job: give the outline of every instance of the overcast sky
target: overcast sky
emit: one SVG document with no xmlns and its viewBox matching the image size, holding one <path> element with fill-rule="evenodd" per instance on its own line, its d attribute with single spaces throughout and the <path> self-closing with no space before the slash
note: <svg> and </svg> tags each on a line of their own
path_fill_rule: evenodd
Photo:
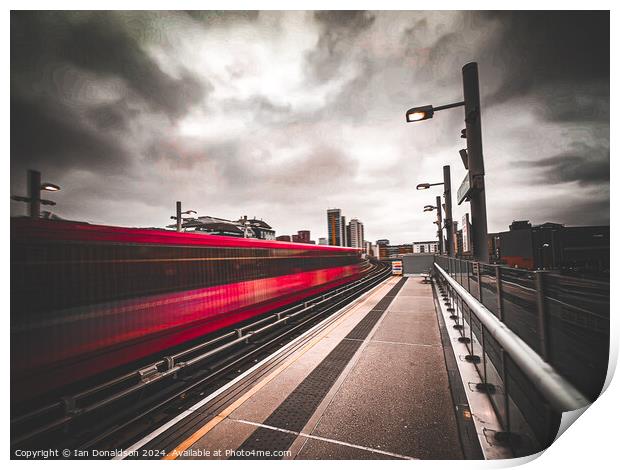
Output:
<svg viewBox="0 0 620 470">
<path fill-rule="evenodd" d="M 247 215 L 265 219 L 281 235 L 309 228 L 314 239 L 326 235 L 326 208 L 340 207 L 346 217 L 363 220 L 367 239 L 389 238 L 394 244 L 434 238 L 433 214 L 421 212 L 424 204 L 433 204 L 441 189 L 415 191 L 416 182 L 441 182 L 443 164 L 451 164 L 454 194 L 465 174 L 458 152 L 466 143 L 459 137 L 464 115 L 461 108 L 438 112 L 432 120 L 414 124 L 405 123 L 404 111 L 413 105 L 442 104 L 462 100 L 461 66 L 473 60 L 479 63 L 489 231 L 506 230 L 513 219 L 581 225 L 609 224 L 609 13 L 542 12 L 265 12 L 117 13 L 11 12 L 11 194 L 25 194 L 27 168 L 40 169 L 44 179 L 62 185 L 61 193 L 47 194 L 59 204 L 53 209 L 61 217 L 111 225 L 160 227 L 170 223 L 177 199 L 200 214 L 232 219 Z M 24 203 L 11 202 L 11 215 L 25 214 Z M 456 221 L 470 208 L 454 203 Z"/>
</svg>

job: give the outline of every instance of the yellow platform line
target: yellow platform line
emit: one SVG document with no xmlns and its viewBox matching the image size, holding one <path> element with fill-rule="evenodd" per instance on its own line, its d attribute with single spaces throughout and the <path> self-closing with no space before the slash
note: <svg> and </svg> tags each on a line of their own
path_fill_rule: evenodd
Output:
<svg viewBox="0 0 620 470">
<path fill-rule="evenodd" d="M 361 303 L 333 323 L 321 334 L 308 343 L 299 351 L 264 378 L 244 394 L 223 410 L 175 448 L 166 454 L 161 460 L 175 460 L 200 439 L 203 437 L 235 410 L 281 373 L 285 369 L 296 361 L 325 337 L 346 319 L 361 307 L 365 303 Z"/>
</svg>

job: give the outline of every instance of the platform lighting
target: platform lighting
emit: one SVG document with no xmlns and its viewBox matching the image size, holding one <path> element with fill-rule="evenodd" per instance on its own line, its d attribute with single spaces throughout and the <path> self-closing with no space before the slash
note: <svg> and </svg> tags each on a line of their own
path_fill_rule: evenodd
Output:
<svg viewBox="0 0 620 470">
<path fill-rule="evenodd" d="M 41 217 L 40 208 L 41 205 L 46 205 L 55 206 L 56 202 L 45 199 L 41 199 L 41 192 L 42 190 L 55 192 L 61 189 L 58 185 L 51 183 L 45 183 L 41 184 L 41 173 L 36 170 L 28 170 L 28 196 L 19 196 L 15 195 L 11 196 L 12 200 L 29 203 L 29 216 L 32 218 L 37 219 Z"/>
<path fill-rule="evenodd" d="M 426 212 L 429 212 L 435 210 L 436 208 L 435 206 L 427 205 L 425 207 L 424 205 L 424 210 L 422 211 Z"/>
<path fill-rule="evenodd" d="M 432 118 L 434 113 L 433 105 L 427 105 L 425 106 L 415 107 L 408 110 L 406 116 L 407 122 L 413 122 L 420 121 Z"/>
<path fill-rule="evenodd" d="M 464 101 L 460 101 L 462 102 L 453 103 L 436 107 L 429 105 L 414 107 L 406 111 L 406 122 L 417 122 L 425 120 L 430 119 L 434 116 L 435 111 L 453 108 L 465 105 Z"/>
<path fill-rule="evenodd" d="M 41 186 L 41 190 L 50 191 L 59 191 L 62 189 L 58 185 L 50 183 L 43 183 Z"/>
<path fill-rule="evenodd" d="M 486 200 L 484 178 L 485 174 L 482 147 L 481 118 L 478 66 L 476 62 L 471 62 L 462 66 L 463 96 L 463 101 L 436 107 L 429 105 L 414 107 L 406 111 L 406 122 L 416 122 L 432 118 L 436 111 L 463 106 L 465 111 L 465 129 L 461 131 L 461 137 L 467 140 L 467 159 L 465 162 L 465 154 L 460 154 L 469 172 L 472 189 L 469 199 L 472 221 L 473 256 L 479 261 L 488 262 Z"/>
<path fill-rule="evenodd" d="M 182 221 L 184 220 L 182 217 L 183 214 L 192 214 L 190 213 L 196 214 L 196 211 L 192 210 L 181 211 L 181 201 L 177 201 L 176 204 L 176 216 L 171 216 L 171 219 L 175 219 L 176 221 L 176 231 L 181 233 L 182 229 Z"/>
<path fill-rule="evenodd" d="M 444 185 L 443 184 L 445 183 L 441 182 L 439 183 L 432 183 L 434 184 L 428 183 L 421 183 L 416 186 L 416 190 L 419 190 L 428 189 L 432 186 Z"/>
</svg>

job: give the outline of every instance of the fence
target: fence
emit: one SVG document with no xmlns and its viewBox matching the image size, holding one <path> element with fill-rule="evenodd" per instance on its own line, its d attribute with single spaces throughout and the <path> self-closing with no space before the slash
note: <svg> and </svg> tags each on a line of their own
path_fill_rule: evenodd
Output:
<svg viewBox="0 0 620 470">
<path fill-rule="evenodd" d="M 609 283 L 574 278 L 547 272 L 535 272 L 453 258 L 435 256 L 435 263 L 453 281 L 443 280 L 454 302 L 456 322 L 462 324 L 462 337 L 466 339 L 471 356 L 481 361 L 477 365 L 482 381 L 480 388 L 487 391 L 505 431 L 504 437 L 511 439 L 516 455 L 520 455 L 519 449 L 543 448 L 551 442 L 559 415 L 557 408 L 550 403 L 550 398 L 541 393 L 540 381 L 524 371 L 524 363 L 519 364 L 498 340 L 498 335 L 492 333 L 493 322 L 483 321 L 484 310 L 495 316 L 496 331 L 505 330 L 518 337 L 541 363 L 565 381 L 565 389 L 574 388 L 592 402 L 600 393 L 606 376 L 609 347 Z M 481 304 L 483 309 L 475 308 Z"/>
</svg>

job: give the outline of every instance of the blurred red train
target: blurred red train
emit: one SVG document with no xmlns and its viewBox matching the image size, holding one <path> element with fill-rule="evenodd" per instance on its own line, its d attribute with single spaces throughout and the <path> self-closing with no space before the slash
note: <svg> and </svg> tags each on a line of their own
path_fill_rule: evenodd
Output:
<svg viewBox="0 0 620 470">
<path fill-rule="evenodd" d="M 11 220 L 11 376 L 12 402 L 27 398 L 136 360 L 361 277 L 364 264 L 357 249 L 152 230 L 122 228 L 63 221 L 18 218 Z"/>
</svg>

